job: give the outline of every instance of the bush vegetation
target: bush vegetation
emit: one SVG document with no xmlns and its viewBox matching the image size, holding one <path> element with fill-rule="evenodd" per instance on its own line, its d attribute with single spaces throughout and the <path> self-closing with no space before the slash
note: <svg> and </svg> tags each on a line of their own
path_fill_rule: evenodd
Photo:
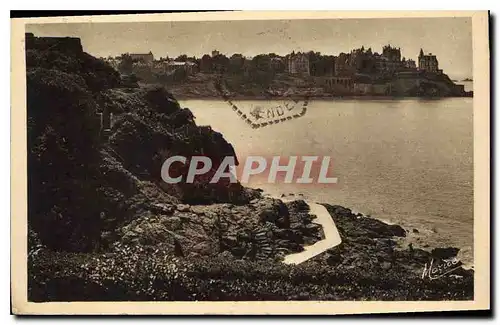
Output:
<svg viewBox="0 0 500 325">
<path fill-rule="evenodd" d="M 278 263 L 271 261 L 255 261 L 237 260 L 223 256 L 212 258 L 180 259 L 154 248 L 131 247 L 121 246 L 115 252 L 97 255 L 57 253 L 44 251 L 30 259 L 30 286 L 29 299 L 35 301 L 72 301 L 91 300 L 98 301 L 109 300 L 150 301 L 161 300 L 192 301 L 201 300 L 224 301 L 273 300 L 459 300 L 472 299 L 473 285 L 473 278 L 463 281 L 450 278 L 441 278 L 430 282 L 417 276 L 408 276 L 405 269 L 382 272 L 375 276 L 360 269 L 343 269 L 316 262 L 307 262 L 297 266 Z"/>
</svg>

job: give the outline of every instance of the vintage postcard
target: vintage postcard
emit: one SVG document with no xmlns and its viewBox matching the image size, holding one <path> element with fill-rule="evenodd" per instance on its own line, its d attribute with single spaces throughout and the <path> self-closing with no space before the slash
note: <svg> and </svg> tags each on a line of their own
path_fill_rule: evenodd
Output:
<svg viewBox="0 0 500 325">
<path fill-rule="evenodd" d="M 12 309 L 14 314 L 353 314 L 490 309 L 489 53 L 488 12 L 353 12 L 217 12 L 12 19 Z"/>
</svg>

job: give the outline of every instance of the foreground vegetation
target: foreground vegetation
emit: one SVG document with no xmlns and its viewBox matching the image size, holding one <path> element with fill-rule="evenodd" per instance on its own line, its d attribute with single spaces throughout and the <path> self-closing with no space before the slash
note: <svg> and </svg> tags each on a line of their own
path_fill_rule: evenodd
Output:
<svg viewBox="0 0 500 325">
<path fill-rule="evenodd" d="M 312 261 L 296 266 L 284 265 L 271 260 L 262 262 L 238 260 L 222 257 L 212 258 L 180 259 L 153 249 L 147 250 L 125 247 L 117 252 L 102 254 L 75 254 L 48 252 L 40 252 L 29 261 L 29 298 L 33 301 L 110 301 L 114 300 L 141 301 L 159 300 L 170 301 L 174 300 L 187 301 L 205 300 L 220 301 L 271 300 L 464 300 L 473 299 L 473 278 L 469 277 L 466 281 L 452 278 L 440 278 L 431 282 L 417 277 L 409 276 L 405 268 L 399 267 L 387 272 L 380 272 L 375 276 L 359 268 L 345 269 L 337 269 L 327 264 Z"/>
</svg>

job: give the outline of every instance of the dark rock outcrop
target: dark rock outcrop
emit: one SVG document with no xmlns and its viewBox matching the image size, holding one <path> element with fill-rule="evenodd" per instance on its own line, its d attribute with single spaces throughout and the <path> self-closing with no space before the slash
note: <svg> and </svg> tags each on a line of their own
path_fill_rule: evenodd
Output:
<svg viewBox="0 0 500 325">
<path fill-rule="evenodd" d="M 328 209 L 335 221 L 341 235 L 349 234 L 352 237 L 359 237 L 380 238 L 393 236 L 402 237 L 406 237 L 406 232 L 400 225 L 390 225 L 376 219 L 367 217 L 360 217 L 352 213 L 352 210 L 339 206 L 329 206 Z"/>
<path fill-rule="evenodd" d="M 211 185 L 209 181 L 225 157 L 233 157 L 237 165 L 237 160 L 233 147 L 217 132 L 208 127 L 198 127 L 190 110 L 181 108 L 177 101 L 162 87 L 124 89 L 119 74 L 108 64 L 83 52 L 79 39 L 67 38 L 39 38 L 28 34 L 26 44 L 28 127 L 28 179 L 29 223 L 42 242 L 53 249 L 84 251 L 105 249 L 113 238 L 120 238 L 121 228 L 140 217 L 169 214 L 169 211 L 159 211 L 159 205 L 184 202 L 192 204 L 223 202 L 245 203 L 261 195 L 255 191 L 245 189 L 238 183 L 221 182 Z M 189 158 L 194 155 L 208 156 L 213 162 L 212 171 L 196 179 L 194 183 L 167 184 L 161 180 L 161 168 L 164 160 L 173 155 L 182 155 Z M 105 130 L 101 118 L 110 120 L 111 130 Z M 186 176 L 189 163 L 177 170 L 181 175 Z M 135 237 L 134 232 L 128 231 L 127 240 Z M 151 242 L 159 240 L 155 234 Z"/>
<path fill-rule="evenodd" d="M 457 255 L 459 249 L 450 247 L 446 248 L 434 248 L 432 252 L 418 248 L 414 248 L 411 244 L 407 247 L 399 247 L 393 238 L 399 236 L 405 236 L 405 230 L 398 226 L 385 224 L 384 222 L 368 217 L 363 217 L 353 214 L 350 209 L 339 206 L 325 204 L 340 233 L 342 240 L 341 244 L 314 258 L 311 262 L 326 263 L 340 272 L 344 270 L 356 270 L 356 272 L 363 272 L 374 279 L 380 277 L 389 270 L 396 278 L 405 274 L 405 276 L 423 281 L 422 276 L 423 269 L 434 259 L 448 259 Z M 459 268 L 451 273 L 457 275 L 465 273 L 472 275 L 469 271 Z"/>
<path fill-rule="evenodd" d="M 434 248 L 431 253 L 433 257 L 441 259 L 447 259 L 451 258 L 456 257 L 458 253 L 461 250 L 458 248 L 452 247 L 449 247 L 445 248 Z"/>
</svg>

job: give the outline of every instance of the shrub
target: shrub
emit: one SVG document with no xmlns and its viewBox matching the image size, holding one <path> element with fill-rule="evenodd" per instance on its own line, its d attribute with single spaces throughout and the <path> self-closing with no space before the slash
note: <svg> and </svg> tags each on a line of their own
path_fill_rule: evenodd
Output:
<svg viewBox="0 0 500 325">
<path fill-rule="evenodd" d="M 212 258 L 178 259 L 159 249 L 121 246 L 115 252 L 98 255 L 66 254 L 45 252 L 34 257 L 29 264 L 30 301 L 93 300 L 213 300 L 237 301 L 242 300 L 443 300 L 448 299 L 456 300 L 473 299 L 473 277 L 467 277 L 462 280 L 444 277 L 430 282 L 404 271 L 393 273 L 369 273 L 356 269 L 346 270 L 336 269 L 324 264 L 307 262 L 297 266 L 280 264 L 268 261 L 259 262 L 242 260 L 235 260 L 222 257 Z M 68 291 L 68 283 L 72 284 L 71 291 Z"/>
</svg>

